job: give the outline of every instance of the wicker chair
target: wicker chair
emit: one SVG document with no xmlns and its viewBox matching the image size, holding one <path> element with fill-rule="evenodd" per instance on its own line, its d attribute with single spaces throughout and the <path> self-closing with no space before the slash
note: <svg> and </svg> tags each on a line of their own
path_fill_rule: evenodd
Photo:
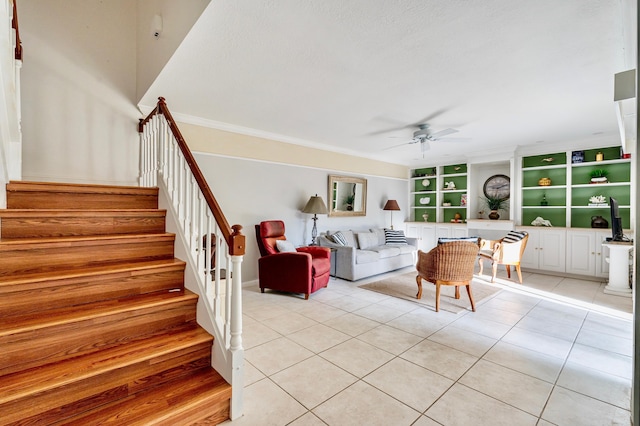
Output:
<svg viewBox="0 0 640 426">
<path fill-rule="evenodd" d="M 462 241 L 454 241 L 440 244 L 427 253 L 418 250 L 418 261 L 416 266 L 418 274 L 416 280 L 418 288 L 418 292 L 415 298 L 420 299 L 422 295 L 422 281 L 423 279 L 436 285 L 436 312 L 439 312 L 440 290 L 440 285 L 451 285 L 455 286 L 455 298 L 460 299 L 459 286 L 465 286 L 470 300 L 472 311 L 476 311 L 470 285 L 473 275 L 476 257 L 479 250 L 479 245 L 472 242 Z"/>
</svg>

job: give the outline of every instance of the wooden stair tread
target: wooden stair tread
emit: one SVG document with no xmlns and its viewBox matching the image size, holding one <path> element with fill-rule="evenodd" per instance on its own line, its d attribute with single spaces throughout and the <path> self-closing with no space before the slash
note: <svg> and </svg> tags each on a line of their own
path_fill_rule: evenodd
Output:
<svg viewBox="0 0 640 426">
<path fill-rule="evenodd" d="M 193 411 L 197 409 L 195 419 L 197 420 L 210 417 L 212 409 L 216 409 L 216 405 L 231 399 L 231 387 L 214 369 L 207 369 L 186 377 L 158 386 L 147 392 L 134 394 L 131 398 L 101 407 L 81 416 L 58 423 L 69 426 L 118 425 L 126 424 L 130 426 L 154 424 L 190 424 L 194 416 Z M 228 413 L 218 416 L 220 420 L 216 424 L 228 418 Z"/>
<path fill-rule="evenodd" d="M 90 377 L 94 377 L 109 371 L 129 365 L 160 357 L 164 355 L 183 350 L 196 345 L 213 341 L 213 337 L 200 327 L 191 326 L 185 329 L 178 330 L 117 346 L 36 368 L 25 370 L 5 376 L 0 377 L 0 404 L 26 397 Z"/>
<path fill-rule="evenodd" d="M 68 216 L 81 217 L 108 217 L 115 216 L 126 217 L 149 216 L 164 216 L 167 210 L 161 209 L 74 209 L 8 209 L 6 210 L 0 210 L 0 218 L 12 218 L 33 217 L 47 216 L 48 217 L 64 217 Z"/>
<path fill-rule="evenodd" d="M 133 311 L 197 299 L 197 295 L 188 290 L 177 292 L 156 293 L 120 299 L 114 299 L 74 306 L 47 310 L 43 316 L 31 315 L 24 317 L 16 316 L 0 318 L 0 337 L 26 332 L 31 332 L 35 330 L 40 330 L 56 326 L 75 323 L 80 321 L 93 320 L 103 317 L 115 315 L 124 312 Z"/>
<path fill-rule="evenodd" d="M 2 290 L 11 286 L 33 284 L 45 283 L 50 286 L 59 285 L 58 281 L 80 279 L 92 276 L 102 276 L 106 274 L 111 276 L 121 274 L 129 274 L 136 271 L 143 271 L 153 269 L 168 269 L 183 268 L 186 263 L 180 259 L 174 258 L 172 259 L 165 259 L 135 262 L 121 263 L 106 265 L 81 267 L 71 270 L 59 271 L 54 275 L 50 272 L 42 272 L 17 276 L 0 276 L 0 295 Z"/>
<path fill-rule="evenodd" d="M 83 193 L 99 193 L 118 194 L 123 195 L 127 194 L 148 195 L 152 196 L 157 195 L 158 191 L 157 187 L 122 186 L 91 184 L 63 183 L 23 181 L 12 181 L 7 184 L 6 188 L 7 192 L 12 191 L 30 191 L 34 192 L 37 191 Z"/>
<path fill-rule="evenodd" d="M 4 250 L 24 250 L 60 246 L 69 246 L 122 244 L 127 242 L 127 240 L 136 241 L 142 240 L 149 241 L 171 239 L 175 238 L 175 234 L 171 233 L 157 233 L 155 234 L 128 234 L 106 235 L 76 236 L 51 237 L 37 238 L 24 238 L 0 239 L 0 252 Z"/>
</svg>

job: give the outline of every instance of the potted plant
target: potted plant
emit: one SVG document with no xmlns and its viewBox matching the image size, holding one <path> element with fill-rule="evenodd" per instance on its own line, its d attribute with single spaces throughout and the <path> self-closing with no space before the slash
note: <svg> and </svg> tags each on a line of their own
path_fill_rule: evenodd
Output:
<svg viewBox="0 0 640 426">
<path fill-rule="evenodd" d="M 443 204 L 441 204 L 445 207 L 447 207 L 451 206 L 451 202 L 450 199 L 445 197 L 444 199 L 443 197 Z"/>
<path fill-rule="evenodd" d="M 607 183 L 608 181 L 607 177 L 609 173 L 607 170 L 603 169 L 595 169 L 590 172 L 591 183 Z"/>
<path fill-rule="evenodd" d="M 487 207 L 490 211 L 489 218 L 493 220 L 499 219 L 498 210 L 505 210 L 509 205 L 508 199 L 491 197 L 484 197 L 483 200 Z"/>
<path fill-rule="evenodd" d="M 355 195 L 350 195 L 346 197 L 345 198 L 345 202 L 348 211 L 352 211 L 355 200 Z"/>
</svg>

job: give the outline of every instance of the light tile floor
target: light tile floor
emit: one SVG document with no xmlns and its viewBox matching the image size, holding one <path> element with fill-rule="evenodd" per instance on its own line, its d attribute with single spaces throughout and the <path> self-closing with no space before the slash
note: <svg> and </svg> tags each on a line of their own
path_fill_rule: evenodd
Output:
<svg viewBox="0 0 640 426">
<path fill-rule="evenodd" d="M 354 283 L 332 278 L 327 289 L 319 290 L 307 301 L 297 295 L 268 292 L 262 295 L 254 284 L 243 290 L 245 366 L 244 416 L 226 424 L 241 425 L 492 425 L 630 425 L 631 354 L 632 346 L 631 299 L 603 294 L 604 283 L 536 274 L 524 273 L 524 286 L 507 280 L 504 273 L 498 280 L 501 291 L 478 304 L 476 313 L 465 311 L 458 314 L 442 311 L 438 313 L 427 307 L 358 288 L 362 284 L 384 278 L 380 276 Z M 488 282 L 488 275 L 476 278 Z M 396 273 L 410 272 L 409 268 Z"/>
</svg>

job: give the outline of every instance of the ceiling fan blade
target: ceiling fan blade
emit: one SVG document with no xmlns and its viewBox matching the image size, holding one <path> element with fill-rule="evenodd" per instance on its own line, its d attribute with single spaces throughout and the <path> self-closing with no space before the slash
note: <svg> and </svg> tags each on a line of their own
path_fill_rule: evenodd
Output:
<svg viewBox="0 0 640 426">
<path fill-rule="evenodd" d="M 366 134 L 368 136 L 373 136 L 385 133 L 402 130 L 410 128 L 414 128 L 418 127 L 443 114 L 447 112 L 451 108 L 443 108 L 436 111 L 419 121 L 414 123 L 409 124 L 401 125 L 395 127 L 383 129 L 371 132 Z M 376 117 L 377 120 L 383 119 L 389 122 L 396 122 L 400 123 L 398 120 L 386 118 L 387 117 Z"/>
<path fill-rule="evenodd" d="M 472 138 L 438 138 L 437 141 L 442 142 L 450 142 L 455 143 L 468 142 L 472 141 Z"/>
<path fill-rule="evenodd" d="M 447 112 L 450 108 L 443 108 L 441 109 L 436 111 L 419 121 L 405 127 L 417 127 L 421 125 L 422 124 L 428 123 L 432 120 L 441 115 Z"/>
<path fill-rule="evenodd" d="M 403 146 L 414 144 L 418 142 L 418 140 L 415 140 L 415 139 L 408 142 L 403 142 L 405 143 L 395 145 L 390 147 L 384 148 L 381 150 L 384 151 L 396 148 Z"/>
<path fill-rule="evenodd" d="M 430 135 L 433 138 L 440 138 L 447 135 L 455 133 L 459 132 L 458 131 L 457 129 L 449 128 L 434 133 Z"/>
</svg>

